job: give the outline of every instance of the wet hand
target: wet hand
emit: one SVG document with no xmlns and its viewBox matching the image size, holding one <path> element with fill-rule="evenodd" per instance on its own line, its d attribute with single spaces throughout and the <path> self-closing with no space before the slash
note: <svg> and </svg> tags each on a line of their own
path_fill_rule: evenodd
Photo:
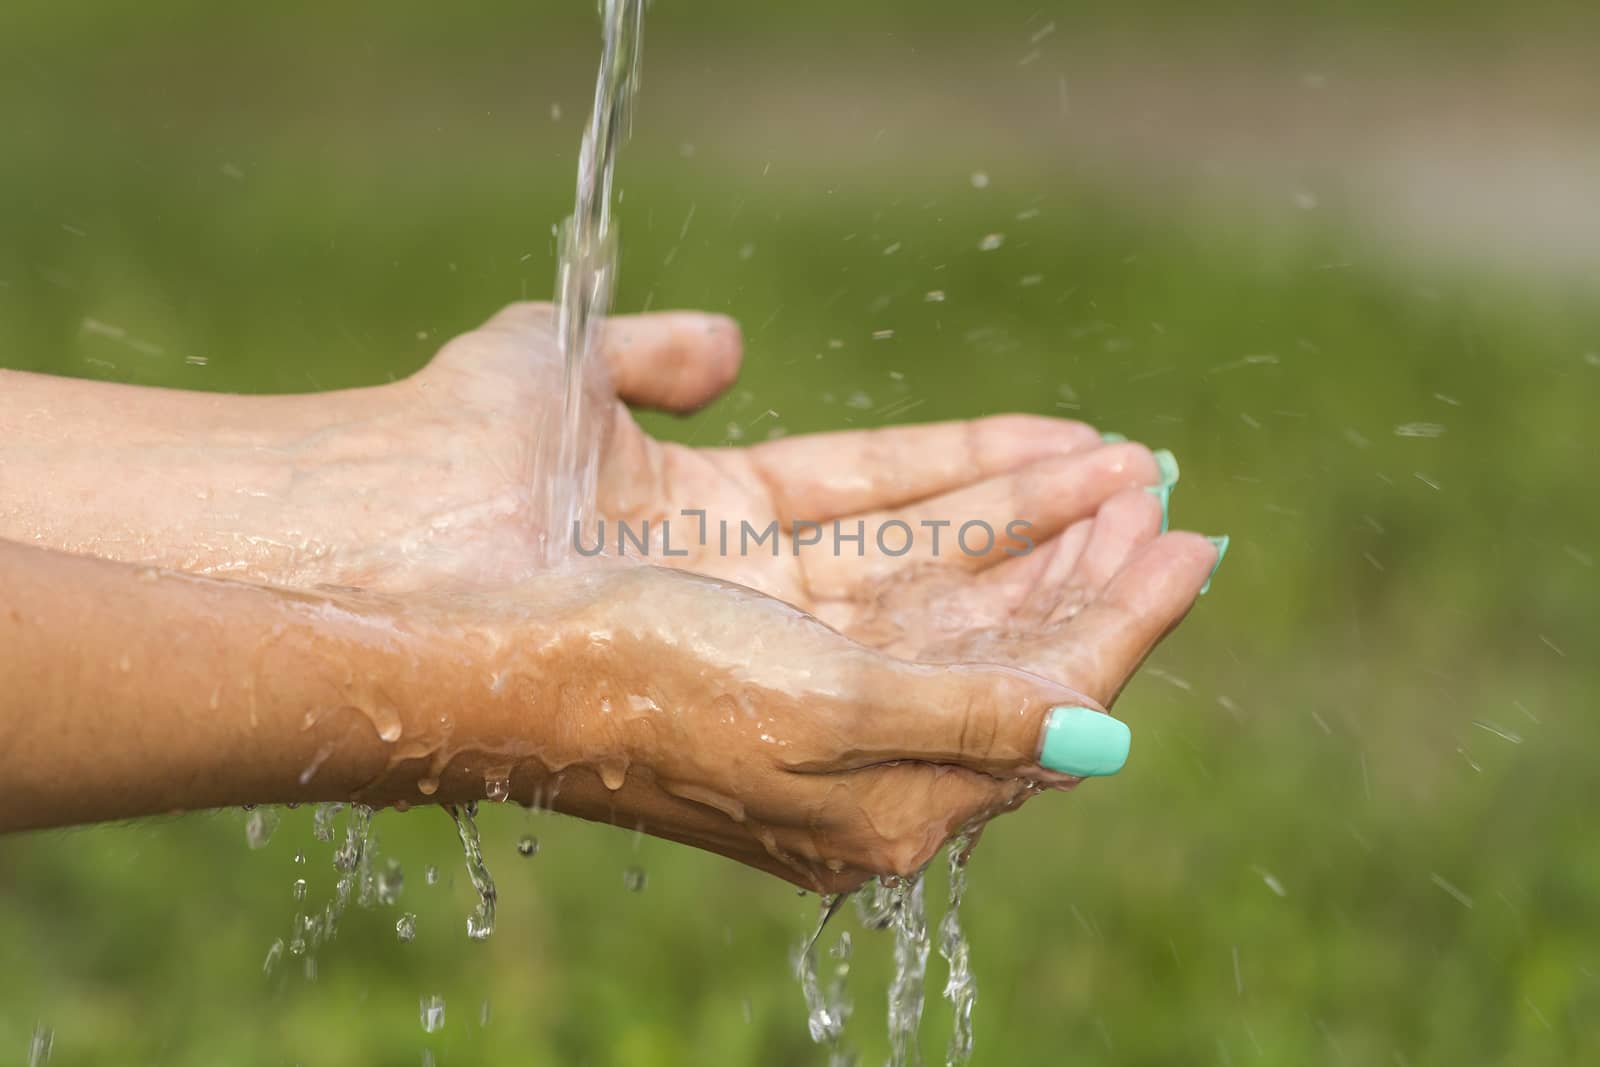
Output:
<svg viewBox="0 0 1600 1067">
<path fill-rule="evenodd" d="M 673 313 L 612 319 L 602 342 L 604 376 L 590 386 L 598 419 L 589 430 L 600 457 L 597 505 L 615 550 L 618 522 L 640 532 L 648 523 L 656 538 L 654 562 L 736 582 L 801 607 L 853 637 L 913 658 L 978 628 L 990 633 L 1027 610 L 1010 590 L 1025 583 L 1041 560 L 1066 561 L 1102 507 L 1120 491 L 1160 485 L 1175 476 L 1173 462 L 1136 443 L 1104 443 L 1096 430 L 1081 423 L 1019 414 L 960 422 L 800 436 L 743 448 L 697 448 L 654 440 L 633 422 L 627 403 L 685 412 L 711 400 L 733 380 L 741 357 L 738 327 L 719 316 Z M 410 386 L 429 401 L 413 436 L 451 454 L 469 448 L 453 479 L 421 478 L 395 489 L 400 504 L 433 516 L 451 566 L 501 577 L 531 557 L 542 532 L 529 490 L 536 431 L 560 391 L 550 306 L 522 303 L 507 308 L 480 329 L 452 341 Z M 745 551 L 738 546 L 744 526 L 776 537 Z M 674 556 L 661 555 L 663 524 L 671 524 Z M 415 580 L 426 568 L 390 573 L 388 583 Z M 716 531 L 725 524 L 733 533 L 729 550 Z M 440 493 L 461 500 L 456 507 L 433 498 Z"/>
<path fill-rule="evenodd" d="M 915 662 L 862 645 L 793 607 L 741 586 L 655 567 L 616 565 L 540 577 L 526 586 L 462 599 L 490 660 L 476 670 L 493 680 L 480 717 L 449 761 L 425 772 L 440 798 L 484 796 L 485 778 L 509 780 L 511 796 L 718 852 L 808 888 L 838 892 L 875 875 L 914 873 L 954 833 L 981 825 L 1040 791 L 1117 771 L 1128 754 L 1129 730 L 1103 712 L 1151 649 L 1183 617 L 1218 561 L 1213 544 L 1195 534 L 1159 534 L 1160 504 L 1148 493 L 1116 495 L 1095 518 L 1073 526 L 1051 552 L 1010 562 L 963 591 L 974 622 Z"/>
</svg>

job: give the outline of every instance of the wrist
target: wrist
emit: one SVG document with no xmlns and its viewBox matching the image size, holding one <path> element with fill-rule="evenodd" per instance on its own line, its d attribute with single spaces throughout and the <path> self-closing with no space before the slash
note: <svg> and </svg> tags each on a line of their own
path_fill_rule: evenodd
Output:
<svg viewBox="0 0 1600 1067">
<path fill-rule="evenodd" d="M 374 717 L 374 731 L 384 742 L 384 767 L 355 791 L 355 799 L 377 806 L 512 800 L 549 806 L 569 777 L 618 775 L 639 753 L 629 743 L 609 694 L 609 651 L 592 613 L 596 600 L 609 599 L 616 577 L 602 572 L 547 575 L 492 594 L 457 589 L 405 597 L 403 628 L 413 641 L 394 677 L 395 705 Z"/>
</svg>

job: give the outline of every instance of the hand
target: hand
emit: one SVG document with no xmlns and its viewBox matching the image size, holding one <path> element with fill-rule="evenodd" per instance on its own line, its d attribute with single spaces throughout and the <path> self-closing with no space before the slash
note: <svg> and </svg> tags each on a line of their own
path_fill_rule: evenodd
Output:
<svg viewBox="0 0 1600 1067">
<path fill-rule="evenodd" d="M 1114 625 L 1084 639 L 1079 659 L 1051 661 L 1056 680 L 1003 666 L 962 662 L 938 666 L 906 662 L 863 647 L 799 611 L 742 587 L 654 567 L 603 567 L 586 572 L 546 576 L 500 592 L 434 595 L 425 615 L 451 618 L 448 629 L 473 635 L 471 676 L 488 679 L 486 690 L 463 701 L 461 721 L 404 726 L 388 774 L 366 790 L 371 803 L 482 798 L 490 781 L 509 780 L 509 797 L 708 849 L 817 891 L 844 891 L 877 874 L 913 874 L 950 835 L 1014 808 L 1043 787 L 1072 785 L 1078 779 L 1040 766 L 1040 743 L 1052 707 L 1100 708 L 1074 683 L 1081 679 L 1108 692 L 1119 688 L 1145 650 Z M 1167 612 L 1190 601 L 1211 566 L 1209 545 L 1180 538 L 1168 552 L 1175 565 Z M 1045 655 L 1050 636 L 1042 630 L 1012 635 L 1027 659 Z M 1129 538 L 1107 535 L 1093 548 L 1102 557 L 1130 547 Z M 1151 611 L 1148 624 L 1158 630 L 1174 618 Z"/>
<path fill-rule="evenodd" d="M 346 585 L 402 592 L 440 583 L 508 584 L 541 568 L 545 540 L 564 535 L 543 529 L 549 478 L 541 467 L 562 427 L 561 369 L 548 305 L 520 304 L 451 342 L 418 375 L 386 386 L 303 396 L 245 397 L 137 388 L 0 371 L 0 424 L 13 430 L 0 450 L 0 538 L 113 559 L 291 586 Z M 741 355 L 737 328 L 717 316 L 670 313 L 609 320 L 588 385 L 593 416 L 583 428 L 581 449 L 599 455 L 598 507 L 612 523 L 676 523 L 677 544 L 690 555 L 656 560 L 747 585 L 797 605 L 864 641 L 909 657 L 957 638 L 972 624 L 1000 625 L 1012 607 L 1009 525 L 1020 519 L 1042 553 L 1054 555 L 1059 532 L 1094 515 L 1113 492 L 1157 480 L 1153 455 L 1137 444 L 1106 445 L 1083 424 L 1024 416 L 796 438 L 743 449 L 694 449 L 655 441 L 638 430 L 624 402 L 686 411 L 712 398 L 733 379 Z M 778 551 L 720 554 L 719 536 L 692 544 L 686 508 L 703 512 L 709 524 L 785 529 Z M 812 546 L 797 553 L 788 532 L 803 521 L 861 529 L 863 554 Z M 960 550 L 959 526 L 978 519 L 1000 534 L 981 557 Z M 882 550 L 876 534 L 898 520 L 916 537 L 911 551 L 897 558 Z"/>
<path fill-rule="evenodd" d="M 602 380 L 593 390 L 599 424 L 588 429 L 600 456 L 597 510 L 612 523 L 605 539 L 615 549 L 618 522 L 659 533 L 670 522 L 675 556 L 654 555 L 655 562 L 737 582 L 805 609 L 856 638 L 910 657 L 959 636 L 977 622 L 993 628 L 1024 609 L 1018 590 L 1034 571 L 1006 553 L 1023 547 L 1005 532 L 1018 519 L 1038 547 L 1026 558 L 1068 560 L 1056 536 L 1077 522 L 1076 538 L 1113 493 L 1161 480 L 1155 457 L 1140 444 L 1103 444 L 1097 431 L 1080 423 L 1028 416 L 797 437 L 744 448 L 695 448 L 657 441 L 642 432 Z M 531 463 L 491 462 L 491 457 L 531 456 L 539 449 L 537 427 L 551 424 L 559 375 L 549 305 L 509 306 L 482 328 L 454 340 L 409 385 L 431 401 L 397 452 L 440 451 L 425 440 L 469 442 L 479 461 L 456 465 L 481 521 L 449 531 L 449 560 L 503 578 L 537 553 L 539 513 L 525 498 L 533 478 Z M 730 383 L 739 363 L 738 329 L 724 318 L 683 313 L 612 320 L 605 335 L 604 361 L 623 401 L 684 411 L 709 400 Z M 442 479 L 412 478 L 385 494 L 401 511 L 427 514 L 434 494 L 449 492 Z M 697 535 L 726 522 L 737 544 L 742 522 L 759 532 L 774 524 L 782 533 L 774 547 L 723 553 L 718 534 Z M 961 525 L 979 519 L 998 535 L 981 555 L 965 551 L 958 540 Z M 832 525 L 865 532 L 863 552 L 832 552 Z M 825 544 L 797 549 L 791 536 L 797 522 L 826 525 Z M 911 550 L 900 556 L 895 534 L 881 547 L 875 533 L 898 521 L 913 533 Z M 975 531 L 973 547 L 984 548 L 984 535 Z"/>
</svg>

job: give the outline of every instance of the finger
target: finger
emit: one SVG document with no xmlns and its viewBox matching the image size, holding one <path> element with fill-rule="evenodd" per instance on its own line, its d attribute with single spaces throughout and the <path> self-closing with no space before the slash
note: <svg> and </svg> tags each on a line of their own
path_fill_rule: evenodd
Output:
<svg viewBox="0 0 1600 1067">
<path fill-rule="evenodd" d="M 1157 537 L 1160 531 L 1162 509 L 1158 497 L 1143 491 L 1124 491 L 1108 500 L 1095 517 L 1086 545 L 1064 585 L 1048 592 L 1051 599 L 1048 620 L 1054 623 L 1071 618 L 1095 598 L 1121 569 L 1136 549 Z"/>
<path fill-rule="evenodd" d="M 1038 673 L 1067 683 L 1108 707 L 1151 650 L 1187 613 L 1218 560 L 1216 545 L 1203 536 L 1187 532 L 1166 533 L 1139 549 L 1102 591 L 1067 624 L 1019 656 L 1019 662 Z"/>
<path fill-rule="evenodd" d="M 1047 721 L 1057 708 L 1103 710 L 1089 696 L 1040 675 L 1013 668 L 983 664 L 915 665 L 891 672 L 860 677 L 853 686 L 861 710 L 828 734 L 814 738 L 807 761 L 787 763 L 788 769 L 802 772 L 833 773 L 904 761 L 954 765 L 998 778 L 1027 778 L 1055 782 L 1061 778 L 1039 762 Z M 1127 755 L 1125 736 L 1121 756 Z"/>
<path fill-rule="evenodd" d="M 600 347 L 619 397 L 630 404 L 680 413 L 696 411 L 724 392 L 736 379 L 742 358 L 742 334 L 736 322 L 725 316 L 698 312 L 676 311 L 620 316 L 606 320 Z"/>
<path fill-rule="evenodd" d="M 1028 415 L 1001 415 L 974 420 L 800 436 L 753 446 L 747 454 L 772 494 L 782 520 L 824 521 L 873 510 L 898 507 L 1055 456 L 1070 454 L 1101 445 L 1097 431 L 1082 423 Z"/>
<path fill-rule="evenodd" d="M 876 586 L 900 572 L 929 565 L 969 573 L 1027 554 L 1074 522 L 1097 513 L 1105 501 L 1121 490 L 1154 483 L 1160 476 L 1151 451 L 1138 444 L 1116 444 L 1042 461 L 897 510 L 869 513 L 841 524 L 853 530 L 858 522 L 865 534 L 859 553 L 839 553 L 810 557 L 806 569 L 808 583 L 819 596 L 840 596 Z"/>
</svg>

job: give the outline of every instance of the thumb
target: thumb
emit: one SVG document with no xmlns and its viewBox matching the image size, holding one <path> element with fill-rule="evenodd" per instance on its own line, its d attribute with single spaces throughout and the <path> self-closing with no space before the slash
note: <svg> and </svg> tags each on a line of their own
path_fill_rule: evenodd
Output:
<svg viewBox="0 0 1600 1067">
<path fill-rule="evenodd" d="M 709 403 L 729 387 L 736 378 L 742 357 L 742 338 L 738 324 L 725 316 L 699 312 L 675 311 L 612 317 L 606 321 L 600 346 L 619 397 L 630 404 L 680 413 L 689 413 Z"/>
<path fill-rule="evenodd" d="M 1092 698 L 1025 671 L 990 665 L 918 666 L 897 674 L 892 690 L 871 696 L 854 732 L 849 760 L 858 766 L 900 760 L 956 765 L 1001 778 L 1027 777 L 1058 786 L 1072 779 L 1116 774 L 1125 763 L 1131 746 L 1131 730 Z"/>
</svg>

